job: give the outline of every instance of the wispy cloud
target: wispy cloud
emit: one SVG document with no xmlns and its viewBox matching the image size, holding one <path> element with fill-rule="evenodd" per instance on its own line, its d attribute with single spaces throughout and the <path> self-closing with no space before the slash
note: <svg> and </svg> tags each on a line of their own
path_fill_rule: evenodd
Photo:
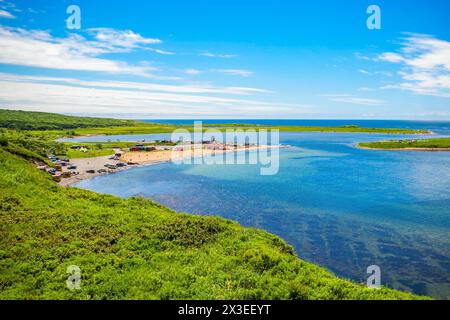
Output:
<svg viewBox="0 0 450 320">
<path fill-rule="evenodd" d="M 13 2 L 2 0 L 0 0 L 0 20 L 1 18 L 10 19 L 16 19 L 16 16 L 11 12 L 20 13 L 22 10 L 18 8 L 17 8 L 15 4 Z"/>
<path fill-rule="evenodd" d="M 217 72 L 226 74 L 231 75 L 246 77 L 253 75 L 253 72 L 251 71 L 240 69 L 218 69 Z"/>
<path fill-rule="evenodd" d="M 159 43 L 161 40 L 145 38 L 130 31 L 113 31 L 109 29 L 99 29 L 89 32 L 95 32 L 95 42 L 77 34 L 72 34 L 64 38 L 53 37 L 48 31 L 36 30 L 29 30 L 0 26 L 0 42 L 2 47 L 0 51 L 0 63 L 5 64 L 54 69 L 90 71 L 113 73 L 118 74 L 130 74 L 151 77 L 158 77 L 150 73 L 158 69 L 146 63 L 133 65 L 120 61 L 102 58 L 100 56 L 107 53 L 129 52 L 143 44 Z M 112 39 L 114 35 L 118 35 L 116 39 Z"/>
<path fill-rule="evenodd" d="M 145 49 L 162 55 L 175 55 L 175 52 L 165 50 L 150 48 Z"/>
<path fill-rule="evenodd" d="M 201 55 L 200 56 L 210 57 L 215 58 L 221 58 L 228 59 L 232 58 L 237 57 L 237 55 L 231 54 L 222 54 L 207 52 L 203 52 L 199 54 Z"/>
<path fill-rule="evenodd" d="M 386 71 L 369 71 L 365 69 L 359 69 L 358 72 L 365 75 L 375 76 L 392 77 L 394 77 L 393 76 L 392 72 Z"/>
<path fill-rule="evenodd" d="M 367 87 L 361 87 L 357 89 L 359 90 L 357 91 L 364 91 L 368 92 L 371 91 L 375 91 L 375 89 Z"/>
<path fill-rule="evenodd" d="M 329 98 L 330 101 L 338 102 L 347 103 L 358 105 L 375 106 L 381 105 L 385 103 L 384 101 L 376 99 L 366 98 L 357 97 L 352 95 L 346 94 L 329 94 L 327 95 L 322 95 L 325 97 Z"/>
<path fill-rule="evenodd" d="M 170 51 L 149 47 L 147 45 L 161 44 L 162 40 L 155 38 L 146 38 L 135 32 L 131 30 L 118 30 L 110 28 L 91 28 L 87 30 L 104 48 L 106 43 L 108 48 L 108 49 L 112 51 L 116 50 L 129 51 L 137 49 L 141 49 L 151 51 L 159 54 L 166 55 L 174 55 L 175 53 Z"/>
<path fill-rule="evenodd" d="M 185 114 L 194 115 L 221 115 L 235 116 L 235 114 L 253 116 L 260 114 L 270 115 L 293 114 L 301 114 L 307 106 L 279 103 L 272 103 L 251 99 L 245 99 L 212 95 L 213 93 L 230 94 L 242 94 L 259 93 L 262 89 L 231 87 L 227 88 L 207 87 L 172 86 L 155 84 L 132 82 L 102 81 L 85 81 L 77 79 L 13 75 L 13 74 L 0 73 L 0 107 L 7 108 L 18 106 L 23 109 L 65 113 L 108 114 L 143 114 L 156 117 L 167 116 L 177 116 Z"/>
<path fill-rule="evenodd" d="M 378 58 L 378 59 L 394 63 L 404 62 L 404 58 L 399 54 L 390 52 L 388 52 L 381 54 Z"/>
<path fill-rule="evenodd" d="M 197 75 L 201 73 L 201 71 L 196 69 L 190 68 L 191 69 L 186 69 L 183 71 L 185 74 L 192 75 Z"/>
<path fill-rule="evenodd" d="M 388 52 L 381 54 L 378 58 L 383 61 L 399 64 L 401 69 L 398 73 L 403 80 L 403 83 L 386 85 L 381 88 L 386 89 L 399 89 L 412 91 L 417 94 L 438 96 L 443 97 L 450 97 L 450 42 L 438 39 L 429 35 L 412 34 L 402 39 L 402 45 L 398 52 Z"/>
<path fill-rule="evenodd" d="M 1 10 L 0 8 L 0 18 L 15 19 L 16 17 L 12 14 L 9 12 L 5 10 Z"/>
<path fill-rule="evenodd" d="M 119 30 L 108 28 L 91 28 L 87 30 L 93 35 L 95 39 L 101 42 L 105 42 L 114 47 L 120 47 L 127 48 L 131 49 L 139 47 L 141 45 L 154 44 L 159 44 L 163 42 L 159 39 L 151 38 L 146 38 L 130 30 Z"/>
<path fill-rule="evenodd" d="M 50 77 L 40 76 L 21 75 L 6 73 L 0 73 L 0 81 L 5 82 L 9 81 L 18 83 L 21 82 L 40 83 L 51 84 L 60 84 L 93 88 L 123 89 L 140 91 L 157 92 L 183 93 L 200 94 L 214 94 L 243 95 L 247 95 L 261 93 L 270 93 L 272 92 L 264 89 L 248 87 L 225 87 L 206 85 L 171 85 L 155 83 L 141 82 L 119 81 L 104 80 L 90 81 L 73 78 Z"/>
</svg>

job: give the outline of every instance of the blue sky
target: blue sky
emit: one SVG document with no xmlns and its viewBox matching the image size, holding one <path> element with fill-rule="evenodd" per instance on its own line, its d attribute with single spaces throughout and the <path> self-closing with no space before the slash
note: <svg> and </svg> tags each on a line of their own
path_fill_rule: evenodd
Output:
<svg viewBox="0 0 450 320">
<path fill-rule="evenodd" d="M 380 119 L 450 119 L 450 31 L 448 19 L 449 1 L 364 1 L 360 0 L 334 1 L 191 1 L 91 1 L 26 1 L 0 0 L 0 108 L 33 110 L 74 114 L 138 118 L 189 118 Z M 366 25 L 368 5 L 377 4 L 381 10 L 381 30 L 369 30 Z M 81 30 L 69 30 L 66 26 L 68 5 L 78 5 L 81 10 Z"/>
</svg>

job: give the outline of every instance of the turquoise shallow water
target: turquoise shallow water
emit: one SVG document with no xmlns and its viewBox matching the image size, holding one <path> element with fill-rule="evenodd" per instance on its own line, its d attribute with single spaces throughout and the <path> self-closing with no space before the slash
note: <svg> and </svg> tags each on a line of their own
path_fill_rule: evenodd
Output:
<svg viewBox="0 0 450 320">
<path fill-rule="evenodd" d="M 364 134 L 300 133 L 281 133 L 281 143 L 290 145 L 290 148 L 280 150 L 280 172 L 273 176 L 261 176 L 257 165 L 177 165 L 168 163 L 137 168 L 81 182 L 78 187 L 125 197 L 136 196 L 148 197 L 176 210 L 202 215 L 218 215 L 238 221 L 243 225 L 261 228 L 280 236 L 293 245 L 301 258 L 325 267 L 340 276 L 365 282 L 367 266 L 376 264 L 381 267 L 382 283 L 391 287 L 444 298 L 450 298 L 450 152 L 404 152 L 363 150 L 353 147 L 356 142 L 390 138 L 384 135 Z M 102 137 L 113 140 L 131 140 L 131 137 Z M 145 138 L 151 141 L 152 135 L 132 137 L 137 140 Z M 447 134 L 446 130 L 440 128 L 439 134 Z"/>
</svg>

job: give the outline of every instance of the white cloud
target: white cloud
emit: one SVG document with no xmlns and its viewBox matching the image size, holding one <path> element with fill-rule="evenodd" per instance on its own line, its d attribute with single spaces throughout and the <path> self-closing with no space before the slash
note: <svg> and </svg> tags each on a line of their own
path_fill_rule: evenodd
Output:
<svg viewBox="0 0 450 320">
<path fill-rule="evenodd" d="M 401 55 L 394 53 L 389 52 L 381 54 L 378 58 L 381 60 L 396 63 L 405 61 L 404 60 L 404 59 Z"/>
<path fill-rule="evenodd" d="M 369 72 L 368 71 L 363 69 L 359 69 L 358 72 L 364 74 L 369 74 Z"/>
<path fill-rule="evenodd" d="M 151 48 L 149 48 L 145 49 L 159 54 L 166 55 L 175 55 L 175 52 L 174 52 L 163 50 Z"/>
<path fill-rule="evenodd" d="M 375 91 L 375 89 L 367 87 L 362 87 L 357 90 L 359 91 L 367 91 L 365 92 L 371 91 Z"/>
<path fill-rule="evenodd" d="M 187 91 L 203 90 L 199 88 L 161 86 L 139 83 L 98 81 L 94 82 L 85 82 L 76 79 L 23 76 L 4 74 L 0 74 L 0 108 L 16 108 L 28 110 L 38 110 L 50 112 L 88 114 L 139 114 L 157 117 L 168 117 L 179 116 L 184 114 L 193 116 L 212 115 L 221 116 L 226 115 L 230 116 L 243 115 L 253 116 L 263 114 L 270 116 L 296 114 L 302 114 L 307 106 L 285 104 L 281 103 L 270 103 L 263 101 L 204 95 L 188 93 Z M 240 88 L 228 88 L 229 94 Z M 210 91 L 221 90 L 212 87 Z"/>
<path fill-rule="evenodd" d="M 253 72 L 247 70 L 239 69 L 220 69 L 215 71 L 230 75 L 242 76 L 243 77 L 248 77 L 254 74 L 253 73 Z"/>
<path fill-rule="evenodd" d="M 185 69 L 184 72 L 185 73 L 191 75 L 197 75 L 201 73 L 201 71 L 196 69 L 192 69 L 193 68 L 189 69 Z"/>
<path fill-rule="evenodd" d="M 347 103 L 359 105 L 374 106 L 378 106 L 384 104 L 385 102 L 381 100 L 376 99 L 366 98 L 357 97 L 347 94 L 331 94 L 327 95 L 323 95 L 323 96 L 328 97 L 330 101 Z"/>
<path fill-rule="evenodd" d="M 450 97 L 450 42 L 438 39 L 428 35 L 420 35 L 414 34 L 403 39 L 402 46 L 398 53 L 384 53 L 379 56 L 379 60 L 400 64 L 402 70 L 398 73 L 404 81 L 403 83 L 386 85 L 381 88 L 386 89 L 399 89 L 411 91 L 417 94 L 438 96 L 443 97 Z"/>
<path fill-rule="evenodd" d="M 83 37 L 77 34 L 72 34 L 65 38 L 55 38 L 48 31 L 36 30 L 29 30 L 0 26 L 0 42 L 2 47 L 0 51 L 0 63 L 16 65 L 54 69 L 92 71 L 120 74 L 128 74 L 139 75 L 149 77 L 154 76 L 150 72 L 157 69 L 147 64 L 131 65 L 125 62 L 101 58 L 99 56 L 106 53 L 128 52 L 140 44 L 145 43 L 150 43 L 156 41 L 155 39 L 146 39 L 134 33 L 125 32 L 120 39 L 111 42 L 107 41 L 108 36 L 100 37 L 102 41 L 90 41 Z M 104 33 L 103 34 L 110 35 L 110 33 Z"/>
<path fill-rule="evenodd" d="M 210 57 L 217 58 L 221 58 L 228 59 L 232 58 L 237 57 L 237 55 L 231 54 L 220 54 L 208 52 L 202 52 L 204 53 L 200 53 L 200 56 Z"/>
<path fill-rule="evenodd" d="M 115 81 L 102 80 L 96 81 L 89 81 L 72 78 L 49 77 L 37 76 L 20 75 L 5 73 L 0 73 L 0 81 L 5 82 L 19 82 L 42 83 L 52 83 L 93 88 L 124 89 L 140 91 L 180 93 L 207 94 L 246 95 L 264 93 L 270 93 L 270 91 L 264 89 L 247 87 L 226 87 L 191 85 L 171 85 L 143 82 Z"/>
<path fill-rule="evenodd" d="M 135 48 L 140 45 L 153 44 L 158 44 L 162 42 L 160 39 L 149 38 L 145 38 L 138 34 L 130 30 L 119 30 L 108 28 L 92 28 L 87 31 L 92 33 L 97 40 L 101 42 L 105 42 L 110 44 L 111 46 L 115 46 L 129 48 Z"/>
<path fill-rule="evenodd" d="M 10 12 L 3 10 L 0 9 L 0 18 L 15 19 L 16 17 L 12 14 Z"/>
</svg>

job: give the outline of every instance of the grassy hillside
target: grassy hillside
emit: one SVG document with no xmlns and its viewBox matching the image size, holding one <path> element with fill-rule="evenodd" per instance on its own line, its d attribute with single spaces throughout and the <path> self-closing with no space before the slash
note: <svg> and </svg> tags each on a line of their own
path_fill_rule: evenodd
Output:
<svg viewBox="0 0 450 320">
<path fill-rule="evenodd" d="M 176 213 L 150 201 L 138 198 L 124 199 L 77 189 L 59 187 L 44 173 L 37 170 L 27 161 L 5 150 L 5 146 L 0 146 L 0 299 L 410 299 L 418 297 L 388 289 L 373 290 L 335 277 L 325 270 L 301 260 L 295 255 L 292 248 L 277 237 L 260 230 L 244 228 L 234 222 L 214 217 L 201 217 Z M 71 291 L 66 288 L 66 270 L 69 265 L 78 265 L 81 269 L 81 289 Z"/>
<path fill-rule="evenodd" d="M 24 157 L 24 158 L 44 163 L 48 161 L 46 157 L 47 154 L 63 154 L 68 150 L 64 144 L 48 139 L 50 138 L 46 135 L 36 135 L 21 131 L 5 129 L 0 128 L 0 146 L 11 153 Z"/>
<path fill-rule="evenodd" d="M 63 130 L 79 128 L 99 127 L 120 126 L 128 126 L 135 125 L 136 122 L 128 120 L 124 120 L 101 118 L 79 117 L 61 115 L 52 113 L 6 110 L 0 109 L 0 128 L 5 128 L 27 130 Z"/>
<path fill-rule="evenodd" d="M 428 139 L 410 140 L 412 139 L 404 140 L 399 140 L 381 141 L 375 142 L 359 143 L 359 147 L 378 149 L 431 149 L 446 149 L 450 150 L 450 138 L 434 138 L 432 139 Z"/>
</svg>

